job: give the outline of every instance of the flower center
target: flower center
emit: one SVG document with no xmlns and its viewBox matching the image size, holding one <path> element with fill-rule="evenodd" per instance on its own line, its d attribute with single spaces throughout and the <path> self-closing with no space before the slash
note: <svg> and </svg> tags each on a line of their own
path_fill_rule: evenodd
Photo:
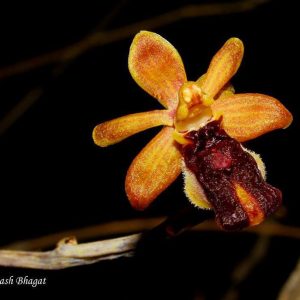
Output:
<svg viewBox="0 0 300 300">
<path fill-rule="evenodd" d="M 176 113 L 175 120 L 175 128 L 178 133 L 182 133 L 193 130 L 197 130 L 206 125 L 208 121 L 212 119 L 212 111 L 210 106 L 213 102 L 212 98 L 205 94 L 197 82 L 188 81 L 182 85 L 178 93 L 179 101 Z"/>
</svg>

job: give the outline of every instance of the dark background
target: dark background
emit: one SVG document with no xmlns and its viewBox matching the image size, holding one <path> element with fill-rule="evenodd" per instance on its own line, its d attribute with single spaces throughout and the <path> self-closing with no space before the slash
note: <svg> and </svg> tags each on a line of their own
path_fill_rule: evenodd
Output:
<svg viewBox="0 0 300 300">
<path fill-rule="evenodd" d="M 0 80 L 0 119 L 34 88 L 43 88 L 43 94 L 0 138 L 1 195 L 0 244 L 4 245 L 16 240 L 32 238 L 51 233 L 121 219 L 167 215 L 184 206 L 187 201 L 182 190 L 181 177 L 145 212 L 135 212 L 128 203 L 124 190 L 125 171 L 134 157 L 159 129 L 151 129 L 112 147 L 101 149 L 94 145 L 91 136 L 92 128 L 102 121 L 130 113 L 160 108 L 159 104 L 136 85 L 127 70 L 127 56 L 133 35 L 119 41 L 91 49 L 73 61 L 63 65 L 63 70 L 59 76 L 53 75 L 53 68 L 62 67 L 57 63 Z M 212 56 L 229 37 L 236 36 L 242 39 L 245 45 L 244 61 L 233 82 L 237 92 L 256 92 L 268 94 L 280 100 L 294 114 L 294 122 L 288 130 L 274 132 L 247 143 L 248 148 L 260 153 L 267 166 L 268 181 L 283 190 L 286 213 L 280 222 L 299 227 L 298 172 L 299 165 L 297 141 L 299 137 L 299 73 L 298 19 L 295 1 L 271 1 L 255 9 L 241 13 L 185 19 L 153 30 L 170 41 L 180 51 L 189 80 L 194 80 L 204 73 Z M 231 284 L 230 274 L 240 259 L 247 256 L 256 240 L 256 236 L 242 233 L 188 233 L 141 259 L 123 259 L 62 271 L 32 271 L 0 268 L 0 278 L 6 274 L 28 274 L 48 278 L 48 285 L 35 290 L 42 293 L 59 290 L 95 292 L 99 299 L 222 299 Z M 0 63 L 1 67 L 73 44 L 97 28 L 112 29 L 162 13 L 189 3 L 198 3 L 202 1 L 153 1 L 147 2 L 128 0 L 119 2 L 92 1 L 66 5 L 45 1 L 32 7 L 12 1 L 10 5 L 2 9 L 0 21 L 1 48 Z M 240 292 L 238 299 L 274 299 L 295 265 L 299 255 L 299 241 L 286 238 L 272 238 L 266 257 L 238 288 Z M 112 11 L 116 12 L 106 23 L 102 21 Z M 17 290 L 31 290 L 28 286 Z"/>
</svg>

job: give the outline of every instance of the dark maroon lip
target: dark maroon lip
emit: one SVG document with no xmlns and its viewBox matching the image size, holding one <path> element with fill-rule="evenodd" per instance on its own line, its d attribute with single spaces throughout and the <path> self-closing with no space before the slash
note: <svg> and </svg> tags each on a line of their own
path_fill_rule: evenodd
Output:
<svg viewBox="0 0 300 300">
<path fill-rule="evenodd" d="M 192 141 L 181 149 L 187 168 L 193 172 L 204 190 L 208 200 L 215 211 L 217 223 L 225 230 L 236 230 L 244 228 L 252 224 L 250 218 L 255 218 L 255 214 L 259 213 L 265 218 L 274 212 L 280 205 L 282 201 L 282 196 L 281 191 L 265 182 L 254 158 L 242 148 L 241 144 L 229 136 L 221 127 L 221 118 L 217 121 L 212 121 L 198 131 L 192 131 L 184 137 Z M 248 206 L 243 204 L 237 194 L 236 185 L 238 185 L 242 188 L 250 195 L 253 200 L 253 205 Z M 254 205 L 258 206 L 256 210 L 250 209 Z"/>
</svg>

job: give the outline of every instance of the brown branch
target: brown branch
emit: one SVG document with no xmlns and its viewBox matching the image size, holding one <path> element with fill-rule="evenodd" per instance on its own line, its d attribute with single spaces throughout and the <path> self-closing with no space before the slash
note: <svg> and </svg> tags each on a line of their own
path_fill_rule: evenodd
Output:
<svg viewBox="0 0 300 300">
<path fill-rule="evenodd" d="M 231 278 L 231 284 L 229 288 L 222 299 L 227 300 L 231 300 L 240 299 L 239 290 L 238 289 L 242 282 L 246 280 L 249 275 L 253 270 L 263 259 L 265 257 L 270 244 L 270 236 L 266 235 L 263 235 L 258 237 L 256 242 L 248 255 L 241 261 L 237 264 L 232 273 Z"/>
<path fill-rule="evenodd" d="M 244 0 L 236 2 L 192 5 L 188 5 L 173 11 L 129 25 L 117 29 L 104 31 L 103 29 L 118 12 L 124 3 L 124 0 L 109 14 L 102 20 L 96 30 L 75 44 L 23 61 L 14 64 L 0 69 L 0 80 L 8 77 L 36 69 L 47 65 L 58 64 L 52 72 L 53 77 L 56 77 L 64 71 L 66 65 L 90 49 L 108 44 L 109 43 L 115 42 L 133 35 L 141 29 L 154 29 L 163 26 L 188 18 L 236 13 L 239 13 L 251 10 L 271 0 Z M 0 122 L 0 135 L 4 134 L 18 119 L 22 115 L 40 98 L 43 92 L 43 87 L 36 87 L 29 92 L 26 96 L 21 99 L 19 103 L 8 112 Z"/>
<path fill-rule="evenodd" d="M 56 248 L 51 251 L 42 252 L 5 250 L 0 250 L 0 266 L 19 267 L 39 269 L 61 269 L 76 266 L 94 263 L 103 260 L 112 259 L 131 255 L 136 248 L 138 241 L 144 250 L 149 246 L 158 245 L 179 234 L 185 230 L 212 217 L 214 212 L 203 210 L 195 210 L 193 207 L 189 206 L 174 215 L 169 217 L 163 222 L 149 231 L 149 232 L 130 235 L 122 237 L 87 243 L 77 244 L 76 238 L 65 238 L 59 242 Z"/>
<path fill-rule="evenodd" d="M 284 285 L 279 295 L 278 300 L 299 300 L 300 298 L 300 260 L 299 260 L 295 268 L 291 274 L 290 275 L 287 281 Z"/>
<path fill-rule="evenodd" d="M 83 239 L 89 239 L 93 237 L 120 233 L 124 234 L 129 232 L 142 231 L 155 227 L 146 235 L 150 236 L 156 230 L 155 236 L 165 238 L 166 231 L 169 237 L 170 223 L 175 229 L 175 235 L 181 232 L 180 228 L 186 228 L 187 224 L 180 222 L 168 219 L 161 224 L 157 226 L 164 218 L 154 218 L 143 220 L 138 219 L 127 221 L 120 221 L 61 233 L 44 237 L 38 239 L 20 242 L 15 243 L 7 246 L 5 250 L 0 250 L 0 266 L 18 267 L 44 269 L 59 269 L 95 263 L 99 261 L 131 256 L 134 252 L 136 246 L 143 235 L 141 233 L 123 236 L 123 237 L 104 240 L 88 243 L 77 244 L 76 238 L 66 238 L 62 240 L 54 250 L 44 252 L 34 251 L 25 251 L 7 250 L 10 249 L 32 249 L 50 247 L 57 238 L 62 236 L 66 236 L 71 233 L 77 234 Z M 300 239 L 300 229 L 273 223 L 266 223 L 242 232 L 247 233 L 255 233 L 264 236 L 281 236 Z M 251 266 L 257 262 L 261 256 L 261 247 L 259 246 L 254 248 L 250 267 L 248 262 L 239 267 L 238 274 L 242 273 L 246 273 L 251 270 Z M 197 231 L 219 231 L 220 229 L 216 226 L 214 221 L 208 221 L 203 224 L 193 227 L 192 230 Z M 209 217 L 209 215 L 202 215 L 202 221 Z M 150 242 L 156 242 L 154 237 Z M 187 226 L 193 226 L 192 223 Z M 178 224 L 181 224 L 179 229 Z"/>
<path fill-rule="evenodd" d="M 243 0 L 243 1 L 207 4 L 189 5 L 180 8 L 157 16 L 112 30 L 94 32 L 78 42 L 64 48 L 47 53 L 41 55 L 0 69 L 0 79 L 33 70 L 33 69 L 56 63 L 69 61 L 74 59 L 88 50 L 94 47 L 98 47 L 130 37 L 142 29 L 155 29 L 159 27 L 165 26 L 183 19 L 200 17 L 205 16 L 213 16 L 229 14 L 240 13 L 252 10 L 259 6 L 269 2 L 271 0 Z"/>
<path fill-rule="evenodd" d="M 121 236 L 130 234 L 134 233 L 143 232 L 157 226 L 164 221 L 167 217 L 156 217 L 152 218 L 144 219 L 136 218 L 138 219 L 122 220 L 114 221 L 92 226 L 60 232 L 33 239 L 22 241 L 17 241 L 15 242 L 0 248 L 1 249 L 34 251 L 35 250 L 49 249 L 59 241 L 66 237 L 71 236 L 76 236 L 77 240 L 81 242 L 88 241 L 96 239 L 102 239 L 114 236 Z"/>
<path fill-rule="evenodd" d="M 45 85 L 33 88 L 0 120 L 0 136 L 5 133 L 7 129 L 8 129 L 42 96 L 45 88 Z M 127 0 L 120 0 L 112 9 L 107 15 L 103 17 L 93 32 L 88 35 L 89 36 L 97 31 L 104 30 L 107 25 L 114 19 L 121 10 L 124 5 L 126 4 Z M 53 68 L 50 75 L 51 75 L 53 79 L 57 79 L 68 67 L 71 62 L 71 60 L 66 61 L 62 60 Z M 26 70 L 26 62 L 23 67 L 21 62 L 21 70 L 25 68 Z M 18 63 L 14 65 L 15 67 Z M 50 82 L 53 83 L 53 80 Z"/>
<path fill-rule="evenodd" d="M 76 236 L 80 242 L 107 237 L 124 235 L 146 231 L 157 226 L 164 221 L 167 217 L 152 217 L 154 218 L 135 219 L 114 221 L 106 223 L 83 228 L 70 230 L 24 241 L 17 241 L 8 245 L 1 247 L 2 249 L 17 250 L 35 250 L 48 249 L 54 245 L 57 241 L 62 239 L 67 236 Z M 259 226 L 251 227 L 242 232 L 245 233 L 249 233 L 258 234 L 264 236 L 273 236 L 300 239 L 300 228 L 298 227 L 288 226 L 273 222 L 268 221 Z M 202 224 L 194 227 L 190 230 L 197 231 L 220 231 L 213 220 L 209 220 Z"/>
<path fill-rule="evenodd" d="M 15 123 L 15 121 L 19 119 L 35 102 L 39 99 L 43 92 L 43 90 L 41 87 L 37 87 L 33 89 L 23 98 L 0 120 L 0 136 L 9 128 Z"/>
</svg>

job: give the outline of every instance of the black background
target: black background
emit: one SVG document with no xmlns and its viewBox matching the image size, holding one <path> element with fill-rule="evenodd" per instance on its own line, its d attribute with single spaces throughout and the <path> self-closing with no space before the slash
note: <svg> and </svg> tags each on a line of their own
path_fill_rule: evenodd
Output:
<svg viewBox="0 0 300 300">
<path fill-rule="evenodd" d="M 186 204 L 181 177 L 145 212 L 135 212 L 128 203 L 124 190 L 125 171 L 134 157 L 159 129 L 148 130 L 112 147 L 101 149 L 94 145 L 91 136 L 92 128 L 102 121 L 130 113 L 160 108 L 159 104 L 136 85 L 127 70 L 127 55 L 133 36 L 104 46 L 91 49 L 68 65 L 64 72 L 58 77 L 52 75 L 54 64 L 0 80 L 0 118 L 33 88 L 43 87 L 44 92 L 40 99 L 0 137 L 1 194 L 0 243 L 4 245 L 16 240 L 36 237 L 54 232 L 133 217 L 148 217 L 170 214 Z M 247 143 L 247 147 L 261 154 L 267 166 L 268 181 L 282 190 L 287 213 L 282 223 L 299 226 L 298 178 L 299 94 L 299 25 L 295 1 L 271 1 L 257 9 L 243 13 L 187 19 L 154 29 L 178 49 L 184 62 L 188 78 L 193 81 L 205 72 L 211 57 L 229 37 L 236 36 L 242 39 L 245 45 L 245 56 L 240 69 L 233 82 L 237 92 L 256 92 L 268 94 L 278 99 L 294 114 L 294 122 L 288 129 L 274 132 Z M 35 290 L 42 293 L 59 290 L 94 292 L 99 299 L 197 299 L 195 295 L 201 295 L 206 299 L 221 299 L 230 284 L 230 274 L 239 260 L 246 256 L 255 241 L 255 236 L 241 233 L 188 233 L 142 259 L 124 259 L 60 271 L 32 271 L 0 268 L 0 278 L 6 274 L 30 274 L 36 277 L 48 277 L 48 285 Z M 27 58 L 66 46 L 79 40 L 98 26 L 106 15 L 116 6 L 115 2 L 91 1 L 78 4 L 55 4 L 49 0 L 31 7 L 27 4 L 12 3 L 2 10 L 0 24 L 1 45 L 0 66 L 4 67 Z M 274 299 L 293 268 L 299 255 L 299 242 L 286 238 L 273 238 L 267 256 L 240 287 L 240 299 Z M 148 2 L 124 0 L 118 13 L 106 25 L 105 29 L 112 29 L 159 14 L 184 5 L 185 1 L 154 1 Z M 29 291 L 30 287 L 8 288 Z M 0 294 L 5 290 L 0 286 Z"/>
</svg>

